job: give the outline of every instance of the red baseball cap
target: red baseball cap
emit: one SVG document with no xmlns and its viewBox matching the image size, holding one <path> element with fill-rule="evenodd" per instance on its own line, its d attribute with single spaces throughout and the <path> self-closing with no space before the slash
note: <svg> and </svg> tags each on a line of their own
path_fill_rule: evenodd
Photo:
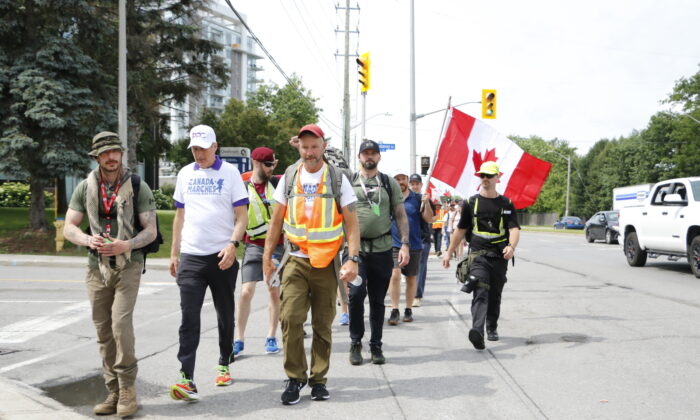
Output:
<svg viewBox="0 0 700 420">
<path fill-rule="evenodd" d="M 317 137 L 324 139 L 325 137 L 323 130 L 317 125 L 315 124 L 309 124 L 304 126 L 299 130 L 298 137 L 301 137 L 304 133 L 308 132 L 316 136 Z"/>
<path fill-rule="evenodd" d="M 272 149 L 265 147 L 258 147 L 252 151 L 251 156 L 252 159 L 261 162 L 266 162 L 266 161 L 270 162 L 275 160 L 274 153 Z"/>
</svg>

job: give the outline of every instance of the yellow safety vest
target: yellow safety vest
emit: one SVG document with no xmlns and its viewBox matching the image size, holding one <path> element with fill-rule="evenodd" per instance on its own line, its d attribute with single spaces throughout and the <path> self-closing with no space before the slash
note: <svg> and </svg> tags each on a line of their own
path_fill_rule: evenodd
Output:
<svg viewBox="0 0 700 420">
<path fill-rule="evenodd" d="M 264 203 L 252 182 L 246 182 L 247 186 L 249 199 L 248 214 L 248 222 L 246 232 L 250 240 L 266 239 L 271 213 L 270 208 L 273 194 L 275 190 L 271 183 L 267 183 L 265 195 L 266 199 Z"/>
<path fill-rule="evenodd" d="M 503 219 L 503 208 L 501 208 L 498 231 L 497 233 L 486 231 L 479 230 L 478 217 L 478 206 L 479 198 L 478 195 L 475 199 L 474 207 L 474 211 L 472 235 L 482 238 L 493 244 L 500 243 L 508 240 L 507 232 L 504 226 Z"/>
</svg>

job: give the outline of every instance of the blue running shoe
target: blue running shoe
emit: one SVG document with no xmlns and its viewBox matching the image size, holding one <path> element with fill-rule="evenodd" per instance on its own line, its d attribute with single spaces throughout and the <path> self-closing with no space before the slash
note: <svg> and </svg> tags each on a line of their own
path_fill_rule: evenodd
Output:
<svg viewBox="0 0 700 420">
<path fill-rule="evenodd" d="M 340 317 L 339 324 L 340 325 L 349 325 L 349 317 L 348 313 L 342 313 Z"/>
<path fill-rule="evenodd" d="M 279 353 L 280 349 L 278 346 L 277 341 L 275 337 L 268 337 L 267 336 L 265 349 L 267 354 L 274 354 Z"/>
<path fill-rule="evenodd" d="M 241 352 L 244 350 L 244 342 L 241 340 L 235 340 L 233 344 L 234 350 L 233 349 L 234 355 L 235 356 L 236 356 Z"/>
</svg>

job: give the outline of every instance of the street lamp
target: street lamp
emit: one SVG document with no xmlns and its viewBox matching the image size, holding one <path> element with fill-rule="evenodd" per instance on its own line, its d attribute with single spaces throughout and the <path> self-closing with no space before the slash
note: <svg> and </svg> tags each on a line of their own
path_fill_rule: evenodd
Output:
<svg viewBox="0 0 700 420">
<path fill-rule="evenodd" d="M 565 215 L 563 216 L 569 216 L 570 188 L 571 164 L 571 156 L 569 155 L 566 156 L 554 150 L 548 150 L 544 153 L 554 153 L 566 159 L 567 161 L 567 181 L 566 194 Z"/>
</svg>

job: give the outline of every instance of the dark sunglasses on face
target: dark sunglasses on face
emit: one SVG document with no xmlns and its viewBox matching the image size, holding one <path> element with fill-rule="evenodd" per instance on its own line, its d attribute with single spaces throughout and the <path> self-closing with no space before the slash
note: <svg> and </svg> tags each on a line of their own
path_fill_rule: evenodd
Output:
<svg viewBox="0 0 700 420">
<path fill-rule="evenodd" d="M 267 167 L 273 167 L 275 164 L 275 162 L 271 161 L 266 161 L 262 162 L 263 165 Z"/>
<path fill-rule="evenodd" d="M 491 179 L 495 177 L 495 174 L 486 174 L 482 173 L 478 175 L 483 179 L 486 178 Z"/>
</svg>

